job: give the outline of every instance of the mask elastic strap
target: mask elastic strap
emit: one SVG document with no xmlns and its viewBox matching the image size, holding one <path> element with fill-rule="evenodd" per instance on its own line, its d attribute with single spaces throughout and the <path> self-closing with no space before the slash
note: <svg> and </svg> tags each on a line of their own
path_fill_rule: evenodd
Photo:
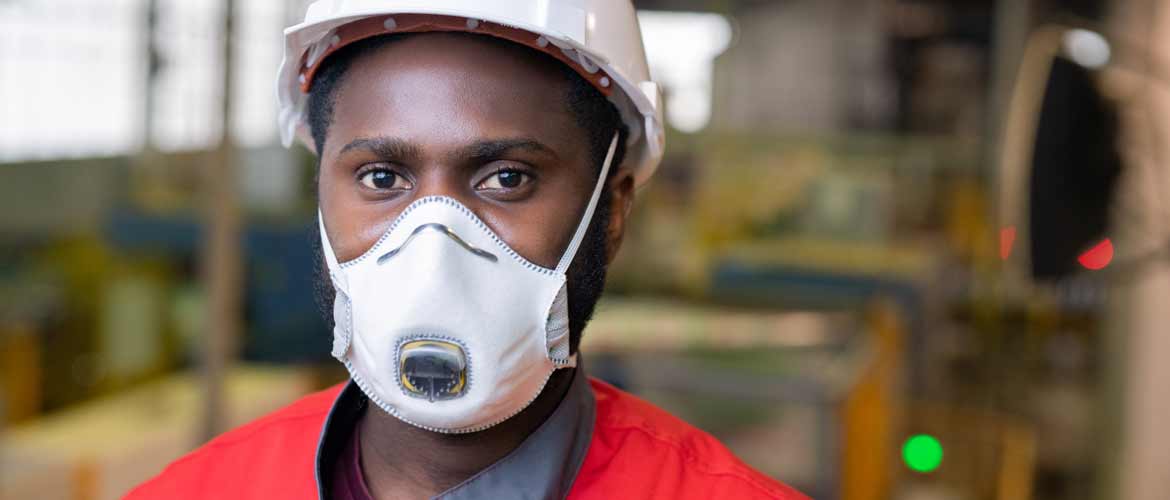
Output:
<svg viewBox="0 0 1170 500">
<path fill-rule="evenodd" d="M 326 231 L 323 220 L 323 215 L 319 208 L 318 213 L 318 222 L 322 249 L 330 274 L 334 280 L 341 279 L 340 273 L 337 272 L 340 270 L 340 265 L 336 258 Z"/>
<path fill-rule="evenodd" d="M 560 274 L 565 273 L 572 262 L 590 224 L 603 187 L 608 177 L 608 173 L 616 149 L 619 133 L 615 132 L 606 156 L 593 192 L 582 218 L 572 239 L 556 268 L 556 272 Z"/>
</svg>

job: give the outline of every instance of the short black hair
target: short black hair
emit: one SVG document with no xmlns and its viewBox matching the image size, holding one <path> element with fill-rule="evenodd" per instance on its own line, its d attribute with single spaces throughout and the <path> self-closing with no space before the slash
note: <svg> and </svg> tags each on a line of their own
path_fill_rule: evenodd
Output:
<svg viewBox="0 0 1170 500">
<path fill-rule="evenodd" d="M 615 131 L 620 134 L 612 163 L 611 174 L 623 162 L 628 129 L 624 124 L 616 107 L 598 90 L 571 68 L 548 54 L 508 41 L 485 35 L 454 32 L 447 35 L 475 37 L 493 44 L 528 51 L 534 57 L 544 58 L 559 67 L 569 84 L 566 96 L 566 105 L 585 134 L 591 156 L 590 161 L 599 171 Z M 373 53 L 389 44 L 421 33 L 406 34 L 388 34 L 367 38 L 343 47 L 323 61 L 314 76 L 307 100 L 307 120 L 318 155 L 323 149 L 328 129 L 333 120 L 333 110 L 337 92 L 351 64 L 362 56 Z"/>
<path fill-rule="evenodd" d="M 567 107 L 585 136 L 591 163 L 599 174 L 615 130 L 619 135 L 608 176 L 612 178 L 624 159 L 628 130 L 614 104 L 571 68 L 545 53 L 494 37 L 465 33 L 452 33 L 461 36 L 473 36 L 497 44 L 526 50 L 536 57 L 546 58 L 556 64 L 569 84 L 565 97 Z M 568 308 L 571 352 L 577 352 L 583 331 L 604 288 L 608 265 L 607 236 L 610 213 L 611 191 L 607 182 L 601 193 L 592 219 L 577 254 L 567 272 Z M 386 34 L 358 41 L 342 48 L 325 60 L 314 76 L 307 103 L 307 119 L 319 160 L 328 130 L 332 122 L 336 93 L 352 63 L 364 55 L 373 53 L 390 43 L 416 34 Z M 332 331 L 334 290 L 325 270 L 319 238 L 313 238 L 318 259 L 316 294 L 319 306 Z"/>
</svg>

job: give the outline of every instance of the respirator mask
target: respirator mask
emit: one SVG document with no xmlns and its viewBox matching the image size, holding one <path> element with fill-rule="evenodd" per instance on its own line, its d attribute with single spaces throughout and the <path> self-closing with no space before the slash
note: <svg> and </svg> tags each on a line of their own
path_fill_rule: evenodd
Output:
<svg viewBox="0 0 1170 500">
<path fill-rule="evenodd" d="M 487 429 L 519 413 L 538 397 L 554 370 L 576 366 L 576 354 L 570 352 L 566 273 L 590 224 L 619 139 L 615 133 L 588 204 L 568 246 L 554 270 L 536 265 L 514 251 L 468 208 L 450 197 L 432 196 L 419 199 L 404 209 L 381 238 L 363 255 L 344 263 L 337 262 L 320 214 L 319 220 L 323 251 L 335 292 L 333 311 L 335 324 L 332 354 L 345 365 L 353 381 L 376 406 L 410 425 L 440 433 L 466 433 Z"/>
</svg>

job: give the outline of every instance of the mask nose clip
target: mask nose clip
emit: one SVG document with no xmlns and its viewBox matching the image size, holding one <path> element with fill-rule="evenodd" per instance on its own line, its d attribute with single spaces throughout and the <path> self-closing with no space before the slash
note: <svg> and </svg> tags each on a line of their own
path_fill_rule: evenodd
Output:
<svg viewBox="0 0 1170 500">
<path fill-rule="evenodd" d="M 467 364 L 463 349 L 457 344 L 439 340 L 415 340 L 404 343 L 399 350 L 399 363 L 400 383 L 405 393 L 413 397 L 427 400 L 431 402 L 454 399 L 463 395 L 467 385 L 466 380 Z"/>
<path fill-rule="evenodd" d="M 446 235 L 452 240 L 471 253 L 475 255 L 486 259 L 494 263 L 499 259 L 493 253 L 477 247 L 471 244 L 462 238 L 449 227 L 443 224 L 437 223 L 427 223 L 419 226 L 414 229 L 402 244 L 384 254 L 377 259 L 377 263 L 381 265 L 399 253 L 420 233 L 430 231 Z"/>
</svg>

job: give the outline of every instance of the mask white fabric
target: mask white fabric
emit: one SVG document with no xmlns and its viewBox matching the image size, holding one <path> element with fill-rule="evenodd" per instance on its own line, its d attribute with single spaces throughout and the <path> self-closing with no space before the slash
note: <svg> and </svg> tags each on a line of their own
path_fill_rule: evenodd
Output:
<svg viewBox="0 0 1170 500">
<path fill-rule="evenodd" d="M 443 433 L 473 432 L 491 427 L 519 413 L 540 394 L 554 369 L 576 366 L 576 354 L 570 355 L 565 274 L 592 218 L 617 143 L 615 134 L 593 193 L 572 240 L 554 270 L 535 265 L 514 251 L 468 208 L 450 197 L 432 196 L 419 199 L 406 208 L 374 246 L 358 258 L 339 264 L 336 259 L 320 216 L 320 230 L 325 257 L 335 289 L 333 356 L 344 363 L 353 379 L 371 401 L 388 413 L 416 427 Z"/>
</svg>

